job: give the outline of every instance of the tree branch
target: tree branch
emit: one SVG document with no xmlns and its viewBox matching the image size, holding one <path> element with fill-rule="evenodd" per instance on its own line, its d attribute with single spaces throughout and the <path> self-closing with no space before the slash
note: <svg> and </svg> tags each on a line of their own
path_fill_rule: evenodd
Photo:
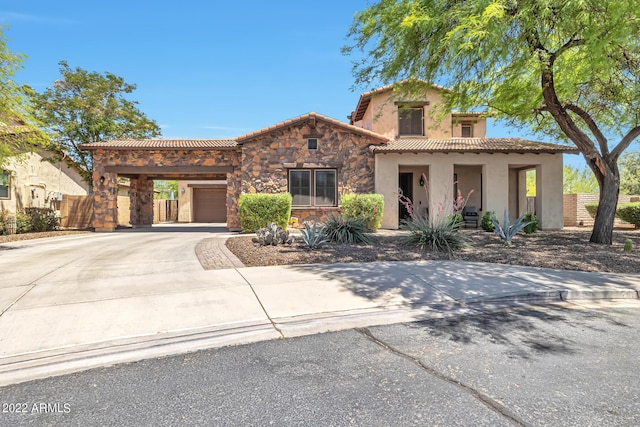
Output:
<svg viewBox="0 0 640 427">
<path fill-rule="evenodd" d="M 604 156 L 608 154 L 608 142 L 606 138 L 602 133 L 593 119 L 586 111 L 579 107 L 573 104 L 569 103 L 564 106 L 564 108 L 578 115 L 587 125 L 595 137 L 600 147 L 601 152 Z"/>
<path fill-rule="evenodd" d="M 550 55 L 550 63 L 553 64 L 558 57 L 568 50 L 574 47 L 579 46 L 583 46 L 586 42 L 582 39 L 577 39 L 573 35 L 572 38 L 555 52 Z"/>
<path fill-rule="evenodd" d="M 619 144 L 615 146 L 611 153 L 611 157 L 616 160 L 617 160 L 624 150 L 629 147 L 629 146 L 636 138 L 640 136 L 640 126 L 636 126 L 636 127 L 630 130 L 623 138 Z"/>
</svg>

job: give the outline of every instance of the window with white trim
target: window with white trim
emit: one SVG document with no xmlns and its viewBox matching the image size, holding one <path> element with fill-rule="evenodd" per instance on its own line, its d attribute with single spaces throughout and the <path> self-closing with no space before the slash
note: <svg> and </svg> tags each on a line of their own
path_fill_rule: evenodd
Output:
<svg viewBox="0 0 640 427">
<path fill-rule="evenodd" d="M 337 206 L 337 196 L 336 169 L 293 169 L 289 171 L 289 191 L 292 196 L 292 206 Z"/>
<path fill-rule="evenodd" d="M 0 199 L 10 199 L 10 187 L 11 177 L 9 172 L 2 170 L 0 170 Z"/>
<path fill-rule="evenodd" d="M 423 124 L 424 120 L 424 111 L 423 107 L 417 108 L 400 107 L 398 111 L 399 123 L 399 136 L 424 136 L 424 128 Z"/>
</svg>

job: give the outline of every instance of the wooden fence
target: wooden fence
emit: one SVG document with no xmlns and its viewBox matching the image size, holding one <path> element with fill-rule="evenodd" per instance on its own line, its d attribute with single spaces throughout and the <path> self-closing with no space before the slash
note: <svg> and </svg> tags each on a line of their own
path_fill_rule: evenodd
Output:
<svg viewBox="0 0 640 427">
<path fill-rule="evenodd" d="M 178 218 L 178 200 L 170 200 L 160 199 L 158 200 L 154 200 L 154 223 L 171 222 L 177 222 Z"/>
<path fill-rule="evenodd" d="M 61 227 L 66 228 L 73 228 L 82 229 L 92 227 L 93 211 L 93 196 L 64 195 L 60 204 Z"/>
</svg>

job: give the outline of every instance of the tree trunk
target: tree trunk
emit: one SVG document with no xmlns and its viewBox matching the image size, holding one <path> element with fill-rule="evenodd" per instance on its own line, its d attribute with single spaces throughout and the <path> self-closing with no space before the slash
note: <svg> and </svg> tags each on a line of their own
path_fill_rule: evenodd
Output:
<svg viewBox="0 0 640 427">
<path fill-rule="evenodd" d="M 619 192 L 619 174 L 617 168 L 609 168 L 608 173 L 603 178 L 602 184 L 600 187 L 599 202 L 591 237 L 589 242 L 603 244 L 612 244 L 614 222 Z"/>
</svg>

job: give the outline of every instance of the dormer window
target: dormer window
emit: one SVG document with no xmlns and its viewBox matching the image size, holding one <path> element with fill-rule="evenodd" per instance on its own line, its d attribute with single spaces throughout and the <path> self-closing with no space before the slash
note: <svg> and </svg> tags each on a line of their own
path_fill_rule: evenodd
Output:
<svg viewBox="0 0 640 427">
<path fill-rule="evenodd" d="M 461 127 L 461 137 L 466 138 L 472 138 L 473 136 L 473 125 L 471 124 L 462 124 Z"/>
<path fill-rule="evenodd" d="M 403 107 L 401 106 L 398 111 L 399 123 L 399 136 L 424 136 L 424 109 L 421 107 Z"/>
<path fill-rule="evenodd" d="M 316 138 L 308 138 L 307 140 L 307 144 L 308 150 L 317 150 L 318 148 L 318 139 Z"/>
</svg>

